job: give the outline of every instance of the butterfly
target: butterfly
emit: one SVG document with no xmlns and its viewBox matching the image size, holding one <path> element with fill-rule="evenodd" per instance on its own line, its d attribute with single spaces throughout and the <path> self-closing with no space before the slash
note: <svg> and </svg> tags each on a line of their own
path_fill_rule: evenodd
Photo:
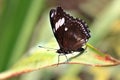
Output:
<svg viewBox="0 0 120 80">
<path fill-rule="evenodd" d="M 86 49 L 82 48 L 87 42 L 91 36 L 90 35 L 90 29 L 89 31 L 87 23 L 84 20 L 76 18 L 74 18 L 65 12 L 61 7 L 57 7 L 56 9 L 51 9 L 50 12 L 50 21 L 53 33 L 59 45 L 60 49 L 57 50 L 57 53 L 67 55 L 65 54 L 69 54 L 75 52 L 80 52 L 85 50 Z"/>
</svg>

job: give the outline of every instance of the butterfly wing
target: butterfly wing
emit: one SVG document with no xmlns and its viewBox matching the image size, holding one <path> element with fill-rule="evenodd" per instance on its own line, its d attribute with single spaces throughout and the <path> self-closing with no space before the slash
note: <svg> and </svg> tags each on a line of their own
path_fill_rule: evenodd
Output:
<svg viewBox="0 0 120 80">
<path fill-rule="evenodd" d="M 70 15 L 65 13 L 61 7 L 57 7 L 56 11 L 55 9 L 52 9 L 50 12 L 50 20 L 52 28 L 55 38 L 56 36 L 56 40 L 57 40 L 60 47 L 61 52 L 65 53 L 64 52 L 76 51 L 80 48 L 87 42 L 90 37 L 89 30 L 87 27 L 86 23 L 83 20 L 75 19 L 71 16 Z"/>
<path fill-rule="evenodd" d="M 63 32 L 63 29 L 58 27 L 62 27 L 63 26 L 62 24 L 61 26 L 59 25 L 60 23 L 61 18 L 63 18 L 64 15 L 63 15 L 63 10 L 61 9 L 61 7 L 57 7 L 57 9 L 53 9 L 50 11 L 50 23 L 51 23 L 51 26 L 55 37 L 60 47 L 60 48 L 65 48 L 63 47 L 63 33 L 62 32 Z M 64 22 L 65 25 L 65 22 Z M 60 33 L 58 34 L 58 33 Z M 62 20 L 63 20 L 63 19 Z M 59 29 L 58 28 L 59 28 Z"/>
</svg>

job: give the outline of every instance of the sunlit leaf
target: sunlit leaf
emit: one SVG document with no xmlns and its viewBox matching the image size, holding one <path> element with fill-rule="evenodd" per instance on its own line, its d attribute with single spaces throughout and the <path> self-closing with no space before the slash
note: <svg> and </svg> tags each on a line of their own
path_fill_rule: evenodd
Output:
<svg viewBox="0 0 120 80">
<path fill-rule="evenodd" d="M 42 48 L 38 48 L 40 47 L 34 48 L 31 52 L 30 50 L 29 55 L 27 55 L 22 58 L 9 70 L 0 74 L 0 79 L 4 79 L 12 77 L 25 73 L 41 69 L 42 68 L 46 68 L 51 66 L 52 68 L 52 66 L 57 67 L 60 65 L 69 64 L 78 64 L 82 65 L 95 66 L 102 66 L 100 67 L 105 66 L 103 67 L 119 65 L 120 63 L 120 61 L 116 59 L 115 59 L 111 56 L 106 53 L 106 54 L 101 52 L 89 44 L 87 44 L 88 48 L 87 49 L 83 54 L 79 55 L 79 53 L 68 54 L 67 57 L 69 61 L 69 62 L 66 63 L 66 59 L 67 60 L 65 56 L 60 56 L 60 60 L 58 65 L 58 55 L 60 55 L 56 53 L 56 50 L 49 50 Z"/>
</svg>

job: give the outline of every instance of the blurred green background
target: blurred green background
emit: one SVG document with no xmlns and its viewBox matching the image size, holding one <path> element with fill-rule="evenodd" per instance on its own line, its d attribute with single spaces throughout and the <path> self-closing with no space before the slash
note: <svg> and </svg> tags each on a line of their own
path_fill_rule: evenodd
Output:
<svg viewBox="0 0 120 80">
<path fill-rule="evenodd" d="M 109 54 L 118 59 L 120 59 L 120 0 L 68 0 L 37 0 L 0 0 L 0 72 L 2 72 L 8 69 L 20 59 L 23 55 L 27 54 L 31 49 L 32 48 L 38 45 L 45 45 L 49 44 L 50 39 L 54 39 L 51 29 L 49 18 L 49 12 L 51 8 L 55 8 L 56 6 L 60 6 L 64 8 L 64 10 L 73 15 L 76 17 L 79 17 L 85 20 L 88 24 L 90 28 L 91 32 L 91 38 L 89 41 L 90 45 L 91 44 L 95 47 Z M 56 68 L 52 68 L 52 67 L 45 69 L 24 74 L 20 76 L 10 79 L 11 80 L 120 80 L 120 66 L 108 67 L 91 67 L 80 65 L 63 65 Z M 53 47 L 52 45 L 51 48 Z"/>
</svg>

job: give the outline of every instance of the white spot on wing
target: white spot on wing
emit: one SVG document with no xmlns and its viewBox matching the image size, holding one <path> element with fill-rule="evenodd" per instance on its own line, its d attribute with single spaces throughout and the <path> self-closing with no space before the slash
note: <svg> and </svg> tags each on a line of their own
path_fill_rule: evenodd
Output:
<svg viewBox="0 0 120 80">
<path fill-rule="evenodd" d="M 64 24 L 65 20 L 64 18 L 60 19 L 59 19 L 57 23 L 56 21 L 55 28 L 56 30 Z"/>
<path fill-rule="evenodd" d="M 81 39 L 81 42 L 84 42 L 84 39 Z"/>
<path fill-rule="evenodd" d="M 54 15 L 54 13 L 52 13 L 51 16 L 52 18 Z"/>
<path fill-rule="evenodd" d="M 64 30 L 67 31 L 68 29 L 66 26 Z"/>
<path fill-rule="evenodd" d="M 65 20 L 63 17 L 60 22 L 60 26 L 62 26 L 64 24 Z"/>
<path fill-rule="evenodd" d="M 59 28 L 58 21 L 55 25 L 55 29 L 57 30 Z"/>
</svg>

